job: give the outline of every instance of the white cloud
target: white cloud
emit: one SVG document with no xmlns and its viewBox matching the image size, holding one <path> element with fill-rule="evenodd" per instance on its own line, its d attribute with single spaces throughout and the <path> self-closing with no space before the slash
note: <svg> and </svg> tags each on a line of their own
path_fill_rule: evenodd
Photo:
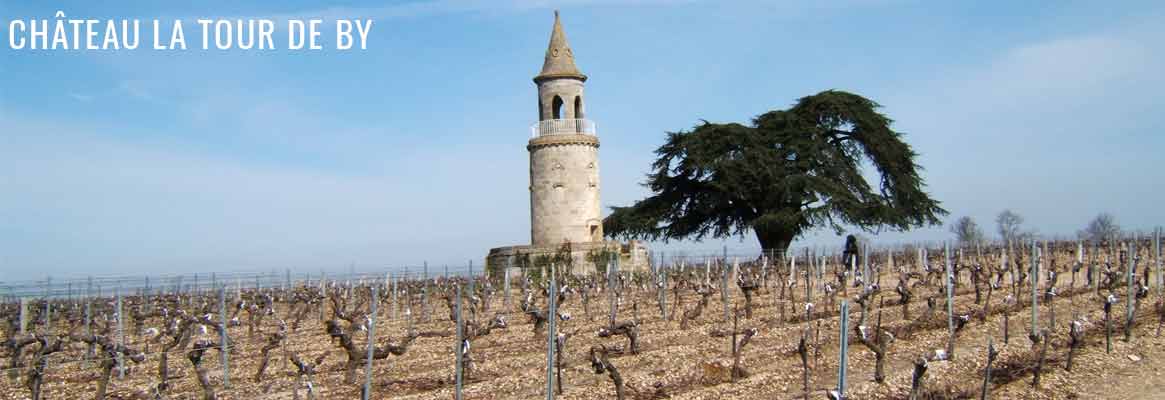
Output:
<svg viewBox="0 0 1165 400">
<path fill-rule="evenodd" d="M 143 80 L 124 80 L 118 83 L 116 91 L 124 94 L 136 99 L 148 101 L 152 102 L 157 100 L 156 96 L 151 91 L 147 82 Z"/>
<path fill-rule="evenodd" d="M 1165 87 L 1165 82 L 1158 71 L 1165 70 L 1165 29 L 1138 26 L 1114 31 L 1104 31 L 1025 44 L 1002 50 L 996 58 L 983 64 L 944 71 L 916 86 L 905 88 L 894 101 L 899 111 L 911 117 L 902 121 L 924 121 L 933 126 L 941 125 L 970 128 L 1004 128 L 977 133 L 993 136 L 1035 135 L 1042 130 L 1062 130 L 1085 137 L 1094 137 L 1094 133 L 1082 128 L 1113 128 L 1113 123 L 1124 124 L 1117 116 L 1159 101 L 1155 94 Z"/>
<path fill-rule="evenodd" d="M 95 96 L 71 92 L 66 94 L 67 96 L 77 101 L 82 102 L 89 102 L 93 100 Z"/>
</svg>

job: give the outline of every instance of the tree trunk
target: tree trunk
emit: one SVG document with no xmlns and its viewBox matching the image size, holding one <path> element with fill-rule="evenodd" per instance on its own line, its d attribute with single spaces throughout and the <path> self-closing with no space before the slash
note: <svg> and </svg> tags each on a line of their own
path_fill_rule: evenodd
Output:
<svg viewBox="0 0 1165 400">
<path fill-rule="evenodd" d="M 156 386 L 157 393 L 166 393 L 168 389 L 167 379 L 168 377 L 168 352 L 169 348 L 164 348 L 160 353 L 160 358 L 158 370 L 158 376 L 159 382 Z"/>
<path fill-rule="evenodd" d="M 111 360 L 102 361 L 102 373 L 97 386 L 97 391 L 95 395 L 95 400 L 104 400 L 108 384 L 111 378 L 112 372 L 115 362 Z"/>
<path fill-rule="evenodd" d="M 759 243 L 763 251 L 771 251 L 774 256 L 785 253 L 796 235 L 795 231 L 784 226 L 776 227 L 767 226 L 765 227 L 754 227 Z"/>
</svg>

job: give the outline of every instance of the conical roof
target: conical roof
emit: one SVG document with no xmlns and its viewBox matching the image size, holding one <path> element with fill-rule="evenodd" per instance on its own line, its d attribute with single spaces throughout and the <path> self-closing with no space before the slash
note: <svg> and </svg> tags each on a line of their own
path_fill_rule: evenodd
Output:
<svg viewBox="0 0 1165 400">
<path fill-rule="evenodd" d="M 582 74 L 574 63 L 573 53 L 570 47 L 560 21 L 558 12 L 556 9 L 554 23 L 547 51 L 546 51 L 544 63 L 540 73 L 534 79 L 535 83 L 546 79 L 559 78 L 576 78 L 586 81 L 586 75 Z"/>
</svg>

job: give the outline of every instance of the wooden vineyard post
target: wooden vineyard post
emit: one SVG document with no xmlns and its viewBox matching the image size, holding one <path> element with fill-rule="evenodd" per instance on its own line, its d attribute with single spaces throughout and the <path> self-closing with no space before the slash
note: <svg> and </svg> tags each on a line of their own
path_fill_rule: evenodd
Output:
<svg viewBox="0 0 1165 400">
<path fill-rule="evenodd" d="M 705 259 L 705 269 L 704 278 L 705 284 L 710 286 L 710 277 L 711 272 L 710 265 L 711 265 L 709 260 Z"/>
<path fill-rule="evenodd" d="M 1131 341 L 1135 309 L 1135 299 L 1137 294 L 1134 285 L 1136 262 L 1136 240 L 1130 240 L 1128 246 L 1128 267 L 1126 271 L 1127 277 L 1127 285 L 1126 289 L 1127 293 L 1126 317 L 1125 342 Z"/>
<path fill-rule="evenodd" d="M 659 302 L 660 306 L 661 320 L 667 320 L 667 304 L 666 300 L 667 296 L 668 276 L 668 269 L 661 265 L 658 270 L 659 274 L 658 291 Z"/>
<path fill-rule="evenodd" d="M 547 334 L 546 391 L 547 400 L 553 400 L 555 396 L 555 376 L 554 372 L 555 360 L 555 347 L 557 335 L 556 331 L 557 311 L 557 293 L 558 289 L 555 275 L 555 266 L 552 262 L 550 270 L 551 274 L 548 300 L 547 323 Z M 614 308 L 612 308 L 612 322 L 614 319 Z"/>
<path fill-rule="evenodd" d="M 376 338 L 375 333 L 375 329 L 377 320 L 378 288 L 376 285 L 372 285 L 371 290 L 370 311 L 368 327 L 366 370 L 365 373 L 366 376 L 362 391 L 362 400 L 368 400 L 371 396 L 372 387 L 371 383 L 372 379 L 372 363 L 375 347 Z"/>
<path fill-rule="evenodd" d="M 1089 254 L 1088 284 L 1090 289 L 1095 282 L 1096 288 L 1096 293 L 1100 295 L 1100 287 L 1098 278 L 1099 268 L 1098 264 L 1100 260 L 1097 241 L 1090 241 L 1092 251 Z"/>
<path fill-rule="evenodd" d="M 1003 325 L 1004 344 L 1009 344 L 1009 333 L 1010 335 L 1009 320 L 1010 310 L 1007 309 L 1015 298 L 1014 295 L 1007 295 L 1003 301 L 1004 312 L 1002 313 L 1004 318 Z M 1001 270 L 1005 270 L 1010 271 L 1007 261 L 1008 252 L 1006 247 L 1001 246 L 1000 252 L 1001 256 L 1000 258 Z M 1014 274 L 1008 274 L 1011 275 L 1012 285 L 1014 287 L 1016 278 Z"/>
<path fill-rule="evenodd" d="M 852 276 L 854 283 L 857 283 L 857 257 L 849 257 L 849 268 L 846 272 L 848 276 Z M 841 282 L 841 295 L 844 296 L 846 295 L 846 287 L 849 287 L 848 282 Z"/>
<path fill-rule="evenodd" d="M 924 249 L 920 246 L 917 250 L 918 268 L 914 270 L 922 269 L 921 268 L 925 265 L 924 250 Z"/>
<path fill-rule="evenodd" d="M 806 332 L 803 331 L 802 335 L 799 341 L 797 350 L 801 358 L 803 370 L 802 377 L 803 385 L 803 400 L 809 400 L 809 386 L 808 363 L 808 349 L 807 345 Z"/>
<path fill-rule="evenodd" d="M 1078 269 L 1085 269 L 1085 249 L 1083 240 L 1078 241 L 1077 256 Z"/>
<path fill-rule="evenodd" d="M 123 325 L 123 315 L 121 289 L 119 284 L 116 289 L 116 313 L 117 331 L 118 343 L 122 346 L 126 345 L 125 344 Z M 124 359 L 123 352 L 117 352 L 117 358 L 118 378 L 119 380 L 124 379 Z"/>
<path fill-rule="evenodd" d="M 28 299 L 25 297 L 21 297 L 19 301 L 20 301 L 19 319 L 19 332 L 21 335 L 25 335 L 27 330 L 28 318 Z"/>
<path fill-rule="evenodd" d="M 616 256 L 612 255 L 608 261 L 608 268 L 607 272 L 608 282 L 608 293 L 610 309 L 609 316 L 609 325 L 614 325 L 616 320 L 617 313 L 618 301 L 616 294 L 616 282 L 618 271 L 618 265 Z M 556 297 L 553 293 L 550 297 Z"/>
<path fill-rule="evenodd" d="M 395 279 L 391 279 L 391 293 L 390 316 L 390 320 L 395 321 L 398 317 L 397 313 L 399 308 L 398 299 L 398 282 L 400 278 L 396 277 Z"/>
<path fill-rule="evenodd" d="M 1159 299 L 1165 291 L 1165 276 L 1162 276 L 1162 253 L 1161 244 L 1162 228 L 1158 227 L 1154 232 L 1154 240 L 1153 238 L 1154 249 L 1156 286 L 1158 293 Z"/>
<path fill-rule="evenodd" d="M 809 254 L 809 249 L 805 248 L 806 258 L 806 264 L 804 269 L 805 285 L 805 307 L 803 307 L 805 314 L 805 322 L 808 324 L 811 312 L 812 302 L 812 288 L 813 284 L 812 279 L 814 267 L 814 260 L 813 256 Z"/>
<path fill-rule="evenodd" d="M 761 262 L 761 276 L 762 286 L 767 289 L 768 287 L 768 260 L 767 256 L 762 251 Z"/>
<path fill-rule="evenodd" d="M 88 275 L 86 288 L 85 293 L 86 303 L 87 305 L 92 302 L 92 298 L 94 297 L 94 292 L 93 277 Z M 89 318 L 91 315 L 87 310 L 86 330 L 86 334 L 89 335 L 92 333 L 89 330 L 90 323 Z"/>
<path fill-rule="evenodd" d="M 475 294 L 475 282 L 474 277 L 472 271 L 472 260 L 469 263 L 469 276 L 467 282 L 468 295 L 471 299 Z M 474 303 L 471 302 L 469 308 L 470 316 L 476 316 L 474 307 Z"/>
<path fill-rule="evenodd" d="M 647 264 L 649 268 L 649 276 L 656 277 L 658 273 L 656 262 L 656 256 L 654 252 L 647 252 Z"/>
<path fill-rule="evenodd" d="M 1038 244 L 1034 239 L 1032 242 L 1032 253 L 1030 269 L 1030 279 L 1032 298 L 1031 310 L 1032 310 L 1030 335 L 1034 339 L 1038 333 L 1037 329 L 1038 325 L 1038 283 L 1040 255 Z"/>
<path fill-rule="evenodd" d="M 1042 344 L 1037 364 L 1035 368 L 1032 384 L 1033 388 L 1038 388 L 1045 363 L 1048 344 L 1049 340 L 1048 330 L 1045 329 L 1038 334 L 1041 338 Z"/>
<path fill-rule="evenodd" d="M 952 265 L 950 259 L 949 243 L 944 242 L 944 257 L 946 273 L 945 280 L 947 303 L 947 309 L 949 334 L 952 338 L 955 334 L 955 329 L 953 319 L 953 280 Z M 952 354 L 947 355 L 953 359 L 953 347 L 952 350 Z"/>
<path fill-rule="evenodd" d="M 1111 341 L 1111 333 L 1112 329 L 1111 324 L 1111 312 L 1112 306 L 1117 300 L 1115 296 L 1110 293 L 1106 298 L 1103 305 L 1105 320 L 1106 348 L 1106 354 L 1111 353 L 1112 346 Z"/>
<path fill-rule="evenodd" d="M 423 277 L 421 298 L 422 298 L 421 310 L 423 319 L 426 322 L 431 322 L 431 312 L 429 298 L 429 278 L 427 262 L 426 260 L 423 265 Z M 446 268 L 445 279 L 448 279 L 447 268 Z"/>
<path fill-rule="evenodd" d="M 327 296 L 327 281 L 326 272 L 321 268 L 320 288 L 321 294 L 326 300 Z M 324 304 L 321 300 L 319 308 L 319 321 L 323 322 L 325 319 L 325 315 L 324 311 L 326 307 L 325 308 Z M 240 294 L 241 292 L 241 279 L 240 281 Z"/>
<path fill-rule="evenodd" d="M 504 303 L 504 310 L 510 310 L 511 301 L 511 297 L 510 270 L 512 266 L 513 256 L 507 258 L 507 262 L 506 267 L 503 272 L 503 279 L 504 295 L 503 299 Z"/>
<path fill-rule="evenodd" d="M 226 300 L 226 286 L 224 283 L 219 289 L 219 314 L 222 327 L 220 334 L 220 345 L 222 349 L 220 353 L 221 357 L 223 380 L 223 385 L 224 389 L 229 389 L 230 385 L 229 372 L 229 352 L 232 348 L 228 347 L 227 334 Z"/>
<path fill-rule="evenodd" d="M 914 366 L 912 375 L 911 388 L 909 396 L 909 400 L 918 400 L 918 392 L 920 391 L 925 373 L 928 368 L 928 363 L 926 357 L 917 357 L 913 363 Z"/>
<path fill-rule="evenodd" d="M 1165 288 L 1165 276 L 1162 276 L 1162 229 L 1158 226 L 1156 230 L 1153 230 L 1153 264 L 1156 264 L 1157 270 L 1156 272 L 1157 276 L 1157 296 L 1159 300 L 1163 293 L 1163 288 Z"/>
<path fill-rule="evenodd" d="M 722 247 L 723 251 L 723 255 L 721 259 L 721 263 L 725 268 L 729 268 L 729 264 L 727 262 L 727 257 L 728 253 L 726 244 Z M 729 280 L 734 280 L 735 278 L 735 269 L 729 271 L 733 274 L 729 277 Z M 735 265 L 732 266 L 735 267 Z"/>
<path fill-rule="evenodd" d="M 52 279 L 50 275 L 46 280 L 43 292 L 44 306 L 43 324 L 47 335 L 52 335 L 51 302 L 51 293 L 50 291 Z"/>
<path fill-rule="evenodd" d="M 924 268 L 928 268 L 929 258 L 929 249 L 925 246 L 929 246 L 929 243 L 925 244 L 922 250 L 923 262 L 923 266 Z"/>
<path fill-rule="evenodd" d="M 992 368 L 992 364 L 999 354 L 994 345 L 992 336 L 988 340 L 987 353 L 988 351 L 984 375 L 984 379 L 981 391 L 980 400 L 987 400 L 989 395 L 990 380 Z"/>
<path fill-rule="evenodd" d="M 386 272 L 382 287 L 383 287 L 386 292 L 392 289 L 392 277 L 391 272 Z M 390 304 L 390 311 L 387 313 L 391 318 L 395 317 L 391 315 L 393 310 L 391 309 L 392 304 Z M 390 296 L 391 294 L 393 292 L 390 292 Z"/>
<path fill-rule="evenodd" d="M 414 328 L 416 320 L 413 310 L 413 293 L 407 286 L 404 290 L 404 318 L 406 321 L 406 331 L 411 332 Z"/>
<path fill-rule="evenodd" d="M 460 284 L 456 284 L 456 302 L 454 306 L 457 319 L 456 322 L 456 345 L 454 346 L 455 356 L 455 400 L 462 400 L 462 388 L 463 362 L 465 341 L 464 334 L 464 327 L 462 313 L 462 290 Z"/>
<path fill-rule="evenodd" d="M 848 331 L 849 323 L 848 319 L 849 311 L 849 305 L 847 300 L 843 300 L 840 305 L 841 315 L 839 322 L 839 357 L 838 386 L 837 391 L 839 400 L 844 398 L 846 383 L 846 373 L 848 357 Z"/>
<path fill-rule="evenodd" d="M 730 298 L 729 295 L 729 284 L 728 284 L 730 272 L 730 268 L 726 261 L 722 263 L 721 290 L 721 294 L 723 314 L 723 321 L 728 323 L 730 310 L 729 305 Z"/>
<path fill-rule="evenodd" d="M 863 263 L 862 268 L 862 281 L 864 286 L 868 286 L 873 283 L 873 278 L 872 280 L 870 276 L 869 253 L 869 247 L 868 243 L 863 243 L 862 252 L 862 259 Z M 864 324 L 865 316 L 865 308 L 863 308 L 863 316 L 862 320 Z"/>
<path fill-rule="evenodd" d="M 90 287 L 87 291 L 84 299 L 85 303 L 84 308 L 84 317 L 85 333 L 87 336 L 92 335 L 92 330 L 91 326 L 92 320 L 92 304 L 91 283 Z M 89 345 L 83 358 L 84 360 L 88 360 L 92 358 L 94 349 L 92 345 Z M 82 365 L 88 366 L 87 362 Z"/>
<path fill-rule="evenodd" d="M 893 249 L 887 249 L 887 261 L 886 263 L 887 271 L 890 271 L 890 273 L 894 273 L 896 271 L 894 262 L 893 253 L 894 253 Z M 881 276 L 879 272 L 879 280 Z"/>
<path fill-rule="evenodd" d="M 819 259 L 819 264 L 817 273 L 817 277 L 818 281 L 824 284 L 824 276 L 826 265 L 827 260 L 827 256 L 825 256 L 823 252 Z"/>
<path fill-rule="evenodd" d="M 182 280 L 183 282 L 183 275 L 179 275 L 174 278 L 174 286 L 172 294 L 176 296 L 180 295 L 183 285 Z M 181 299 L 177 299 L 177 303 L 182 306 Z"/>
<path fill-rule="evenodd" d="M 152 307 L 150 299 L 150 285 L 149 278 L 147 275 L 145 278 L 143 296 L 144 302 L 143 300 L 144 305 L 143 305 L 145 313 L 149 313 L 152 311 Z"/>
</svg>

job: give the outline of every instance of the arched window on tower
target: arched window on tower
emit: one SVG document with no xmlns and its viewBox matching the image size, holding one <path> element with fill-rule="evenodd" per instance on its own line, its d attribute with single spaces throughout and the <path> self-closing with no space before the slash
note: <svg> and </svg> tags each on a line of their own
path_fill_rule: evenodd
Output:
<svg viewBox="0 0 1165 400">
<path fill-rule="evenodd" d="M 581 96 L 576 96 L 574 100 L 574 115 L 576 119 L 582 119 L 584 118 L 582 102 Z"/>
<path fill-rule="evenodd" d="M 561 97 L 556 95 L 553 100 L 552 105 L 552 119 L 562 119 L 564 110 L 564 103 Z"/>
</svg>

